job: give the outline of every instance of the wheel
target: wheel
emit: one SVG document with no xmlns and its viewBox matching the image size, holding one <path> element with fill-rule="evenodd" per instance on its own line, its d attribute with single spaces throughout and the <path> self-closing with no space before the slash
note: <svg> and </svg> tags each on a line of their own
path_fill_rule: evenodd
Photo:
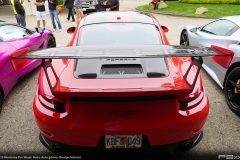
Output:
<svg viewBox="0 0 240 160">
<path fill-rule="evenodd" d="M 238 68 L 233 69 L 229 74 L 226 80 L 225 87 L 225 96 L 227 103 L 229 107 L 235 114 L 240 115 L 240 67 L 236 67 Z"/>
<path fill-rule="evenodd" d="M 51 35 L 50 34 L 47 38 L 47 48 L 52 48 L 56 47 L 56 42 L 53 36 Z"/>
<path fill-rule="evenodd" d="M 181 35 L 180 41 L 180 45 L 190 46 L 189 45 L 189 40 L 188 36 L 187 31 L 183 31 Z"/>
<path fill-rule="evenodd" d="M 3 95 L 0 89 L 0 113 L 1 113 L 3 101 Z"/>
</svg>

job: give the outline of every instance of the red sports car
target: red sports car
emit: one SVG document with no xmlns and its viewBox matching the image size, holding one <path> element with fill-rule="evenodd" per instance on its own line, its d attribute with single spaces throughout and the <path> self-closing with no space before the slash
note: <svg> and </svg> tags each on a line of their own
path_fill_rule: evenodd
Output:
<svg viewBox="0 0 240 160">
<path fill-rule="evenodd" d="M 40 139 L 44 146 L 59 155 L 78 155 L 94 153 L 126 153 L 145 150 L 161 152 L 182 153 L 191 149 L 201 140 L 203 135 L 202 130 L 206 122 L 209 110 L 209 102 L 203 85 L 202 78 L 199 73 L 202 62 L 202 56 L 223 55 L 229 51 L 216 47 L 212 48 L 198 48 L 183 46 L 170 46 L 164 33 L 169 30 L 165 27 L 160 25 L 153 14 L 125 11 L 117 12 L 101 12 L 89 14 L 82 18 L 78 26 L 69 28 L 67 33 L 73 33 L 73 37 L 68 46 L 26 53 L 18 58 L 42 58 L 42 66 L 38 81 L 38 85 L 33 104 L 33 108 L 37 125 L 40 131 Z"/>
</svg>

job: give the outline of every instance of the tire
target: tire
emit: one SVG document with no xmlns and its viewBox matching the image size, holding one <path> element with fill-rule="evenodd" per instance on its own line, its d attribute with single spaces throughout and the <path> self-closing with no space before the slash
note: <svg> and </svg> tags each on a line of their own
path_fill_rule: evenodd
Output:
<svg viewBox="0 0 240 160">
<path fill-rule="evenodd" d="M 187 31 L 183 31 L 180 38 L 180 45 L 182 45 L 189 46 L 189 40 Z"/>
<path fill-rule="evenodd" d="M 237 67 L 231 71 L 227 77 L 225 84 L 225 88 L 224 91 L 226 100 L 229 107 L 234 113 L 240 116 L 240 67 Z"/>
<path fill-rule="evenodd" d="M 50 34 L 47 38 L 47 48 L 52 48 L 56 47 L 56 42 L 53 36 L 51 35 Z"/>
<path fill-rule="evenodd" d="M 0 89 L 0 114 L 2 110 L 3 100 L 4 96 L 3 98 L 3 94 Z"/>
</svg>

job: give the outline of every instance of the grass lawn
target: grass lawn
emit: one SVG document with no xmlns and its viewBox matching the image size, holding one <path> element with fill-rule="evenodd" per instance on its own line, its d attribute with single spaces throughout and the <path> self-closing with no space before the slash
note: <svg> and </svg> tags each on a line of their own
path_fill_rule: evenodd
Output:
<svg viewBox="0 0 240 160">
<path fill-rule="evenodd" d="M 181 3 L 177 1 L 173 1 L 169 2 L 170 1 L 166 2 L 165 2 L 168 6 L 169 7 L 164 9 L 160 9 L 152 10 L 154 9 L 149 9 L 148 4 L 141 6 L 138 7 L 139 10 L 154 12 L 158 13 L 169 14 L 179 15 L 190 16 L 203 17 L 214 18 L 218 18 L 226 16 L 236 15 L 240 15 L 240 5 L 224 4 L 193 4 Z M 200 7 L 204 7 L 208 9 L 208 12 L 205 13 L 200 15 L 196 14 L 195 13 L 197 8 L 199 8 Z"/>
</svg>

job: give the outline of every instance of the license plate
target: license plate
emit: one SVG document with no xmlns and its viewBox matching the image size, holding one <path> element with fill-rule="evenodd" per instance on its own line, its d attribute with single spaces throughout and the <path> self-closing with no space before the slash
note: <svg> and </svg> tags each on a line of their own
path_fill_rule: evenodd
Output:
<svg viewBox="0 0 240 160">
<path fill-rule="evenodd" d="M 142 145 L 142 135 L 113 135 L 115 136 L 111 135 L 106 135 L 105 138 L 105 145 L 107 149 L 110 148 L 140 148 Z"/>
</svg>

